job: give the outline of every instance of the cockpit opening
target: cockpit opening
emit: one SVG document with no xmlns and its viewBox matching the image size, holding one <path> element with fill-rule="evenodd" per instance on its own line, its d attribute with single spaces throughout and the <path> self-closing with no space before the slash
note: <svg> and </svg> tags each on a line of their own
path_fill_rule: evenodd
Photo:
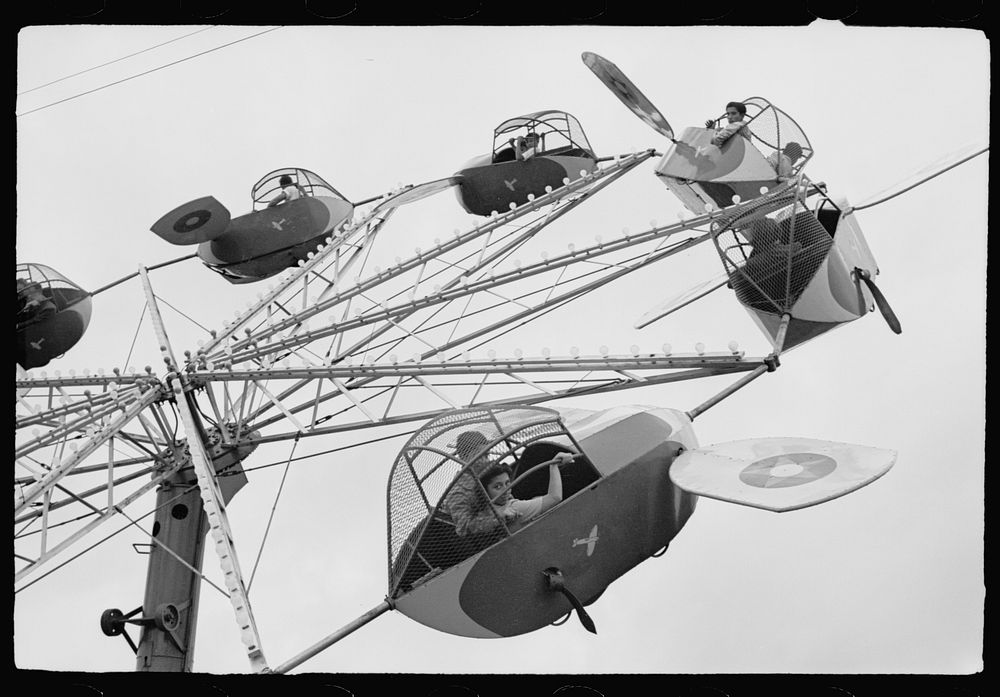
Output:
<svg viewBox="0 0 1000 697">
<path fill-rule="evenodd" d="M 311 171 L 299 168 L 282 168 L 268 173 L 252 186 L 251 195 L 254 211 L 265 208 L 280 195 L 285 187 L 289 185 L 295 187 L 302 196 L 326 196 L 346 201 L 347 199 L 318 175 Z"/>
<path fill-rule="evenodd" d="M 53 316 L 59 311 L 89 297 L 88 293 L 50 267 L 33 263 L 31 264 L 18 264 L 16 268 L 17 301 L 16 314 L 18 327 L 23 325 L 41 321 Z"/>
<path fill-rule="evenodd" d="M 503 122 L 494 130 L 494 144 L 492 162 L 497 163 L 528 159 L 535 155 L 579 157 L 595 158 L 593 151 L 579 122 L 574 116 L 561 111 L 547 110 L 513 118 Z"/>
<path fill-rule="evenodd" d="M 715 243 L 730 278 L 730 283 L 739 301 L 748 307 L 770 313 L 782 314 L 792 307 L 824 260 L 833 243 L 833 235 L 812 210 L 805 205 L 804 194 L 799 190 L 742 211 L 736 219 L 719 219 L 713 226 Z"/>
<path fill-rule="evenodd" d="M 690 211 L 700 214 L 712 209 L 726 208 L 736 203 L 749 201 L 797 179 L 814 152 L 806 135 L 792 118 L 763 98 L 752 97 L 745 100 L 746 114 L 737 124 L 744 137 L 720 139 L 720 131 L 712 127 L 688 127 L 674 142 L 657 167 L 656 172 Z"/>
<path fill-rule="evenodd" d="M 538 407 L 495 407 L 452 411 L 432 421 L 416 432 L 397 457 L 389 481 L 389 589 L 394 598 L 516 532 L 500 505 L 495 505 L 486 489 L 494 473 L 504 472 L 509 479 L 509 490 L 515 499 L 529 501 L 545 495 L 547 463 L 562 452 L 578 457 L 560 471 L 564 485 L 562 493 L 563 501 L 601 477 L 598 471 L 584 456 L 555 411 Z"/>
</svg>

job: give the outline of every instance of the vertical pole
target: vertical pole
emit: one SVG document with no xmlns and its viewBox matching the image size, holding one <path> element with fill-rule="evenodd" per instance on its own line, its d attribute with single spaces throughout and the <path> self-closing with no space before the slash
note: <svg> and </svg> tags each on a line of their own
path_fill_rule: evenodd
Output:
<svg viewBox="0 0 1000 697">
<path fill-rule="evenodd" d="M 164 547 L 174 551 L 186 564 L 200 572 L 202 568 L 206 527 L 205 516 L 195 476 L 188 470 L 186 475 L 180 471 L 157 489 L 157 511 L 152 532 L 153 542 L 147 567 L 146 588 L 143 603 L 143 616 L 155 618 L 160 609 L 171 605 L 178 609 L 178 617 L 169 629 L 156 622 L 143 626 L 138 645 L 136 670 L 143 672 L 191 672 L 193 667 L 194 643 L 201 582 L 200 576 L 168 553 Z"/>
</svg>

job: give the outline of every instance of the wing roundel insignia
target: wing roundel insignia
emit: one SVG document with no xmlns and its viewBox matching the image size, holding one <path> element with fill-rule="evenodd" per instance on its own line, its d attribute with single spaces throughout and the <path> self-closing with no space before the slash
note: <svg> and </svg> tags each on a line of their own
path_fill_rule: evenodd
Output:
<svg viewBox="0 0 1000 697">
<path fill-rule="evenodd" d="M 188 245 L 197 244 L 217 238 L 227 230 L 231 217 L 229 211 L 213 197 L 208 196 L 185 203 L 162 216 L 150 229 L 164 240 L 177 245 Z"/>
<path fill-rule="evenodd" d="M 799 486 L 825 477 L 836 469 L 837 463 L 833 458 L 818 453 L 798 452 L 767 457 L 750 464 L 740 472 L 739 477 L 742 482 L 748 485 L 760 488 L 778 488 Z"/>
<path fill-rule="evenodd" d="M 190 213 L 185 217 L 180 218 L 173 224 L 173 231 L 180 233 L 190 233 L 205 225 L 211 219 L 211 212 L 205 209 L 199 209 Z"/>
</svg>

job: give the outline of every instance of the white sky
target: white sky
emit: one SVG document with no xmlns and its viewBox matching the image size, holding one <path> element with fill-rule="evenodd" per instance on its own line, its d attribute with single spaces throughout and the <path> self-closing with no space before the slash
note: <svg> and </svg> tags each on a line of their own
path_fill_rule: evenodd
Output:
<svg viewBox="0 0 1000 697">
<path fill-rule="evenodd" d="M 585 50 L 615 61 L 678 130 L 722 113 L 726 101 L 759 94 L 794 116 L 817 151 L 807 172 L 857 202 L 964 144 L 989 140 L 989 45 L 981 33 L 964 30 L 844 27 L 825 21 L 808 28 L 422 27 L 288 27 L 17 118 L 17 262 L 44 262 L 91 291 L 126 274 L 194 250 L 170 246 L 148 231 L 157 217 L 186 201 L 211 193 L 237 215 L 250 209 L 249 188 L 262 174 L 284 165 L 311 168 L 353 201 L 449 174 L 491 146 L 493 128 L 506 118 L 549 107 L 577 116 L 599 156 L 666 145 L 620 103 L 579 60 Z M 987 158 L 983 156 L 891 202 L 857 214 L 880 268 L 879 285 L 901 320 L 904 334 L 895 336 L 875 313 L 784 356 L 781 366 L 695 421 L 702 444 L 753 437 L 796 435 L 897 449 L 896 467 L 868 488 L 820 506 L 781 515 L 705 499 L 667 552 L 619 578 L 589 610 L 600 634 L 586 633 L 576 620 L 514 639 L 471 640 L 440 633 L 390 612 L 300 667 L 297 672 L 452 673 L 969 673 L 982 670 Z M 385 594 L 385 485 L 400 440 L 297 464 L 289 474 L 250 595 L 265 653 L 274 667 L 379 603 Z M 130 547 L 149 538 L 129 530 L 18 594 L 14 601 L 14 659 L 18 668 L 99 671 L 133 671 L 134 658 L 123 640 L 101 635 L 97 619 L 105 608 L 133 609 L 142 603 L 146 559 Z M 640 331 L 631 325 L 647 309 L 720 269 L 714 251 L 704 245 L 518 336 L 526 352 L 611 349 L 706 346 L 719 351 L 734 338 L 753 356 L 767 351 L 754 325 L 731 296 L 720 293 Z M 18 92 L 190 33 L 196 26 L 25 28 L 18 37 Z M 651 161 L 571 214 L 552 247 L 676 219 L 680 206 L 654 176 Z M 139 283 L 132 281 L 95 298 L 93 321 L 81 344 L 46 370 L 125 366 L 144 301 Z M 17 98 L 22 113 L 261 31 L 261 27 L 219 27 Z M 158 294 L 203 325 L 218 326 L 262 289 L 230 285 L 193 260 L 151 274 Z M 194 669 L 212 673 L 248 672 L 249 667 L 228 600 L 204 584 Z M 228 508 L 244 572 L 255 558 L 283 467 L 256 472 Z M 407 250 L 473 223 L 447 192 L 399 213 L 386 228 L 392 246 Z M 689 410 L 721 387 L 723 383 L 655 387 L 572 403 L 584 408 L 636 402 Z M 151 328 L 143 324 L 128 365 L 161 367 Z M 176 353 L 194 346 L 192 326 L 177 312 L 165 316 Z M 296 455 L 352 441 L 333 439 L 300 445 Z M 208 548 L 204 568 L 217 581 L 218 562 Z M 292 446 L 282 444 L 268 461 L 284 460 Z"/>
</svg>

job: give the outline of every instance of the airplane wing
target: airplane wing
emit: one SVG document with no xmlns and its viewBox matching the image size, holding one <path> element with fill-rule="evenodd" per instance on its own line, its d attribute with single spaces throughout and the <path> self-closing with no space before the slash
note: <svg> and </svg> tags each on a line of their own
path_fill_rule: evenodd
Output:
<svg viewBox="0 0 1000 697">
<path fill-rule="evenodd" d="M 988 151 L 990 146 L 979 143 L 973 143 L 965 146 L 940 158 L 909 177 L 888 188 L 877 193 L 851 208 L 855 211 L 869 208 L 889 200 L 918 186 L 923 183 Z"/>
<path fill-rule="evenodd" d="M 729 277 L 727 272 L 723 272 L 694 286 L 686 291 L 656 306 L 645 313 L 635 322 L 634 327 L 640 329 L 709 294 L 728 283 Z"/>
<path fill-rule="evenodd" d="M 414 202 L 454 186 L 460 182 L 461 178 L 457 175 L 441 179 L 410 186 L 390 196 L 378 204 L 373 212 L 390 208 L 394 208 Z"/>
<path fill-rule="evenodd" d="M 683 452 L 672 464 L 669 476 L 677 486 L 690 493 L 748 506 L 779 512 L 798 509 L 825 502 L 859 489 L 885 474 L 893 465 L 897 455 L 895 451 L 864 446 L 802 438 L 779 437 L 733 441 Z"/>
<path fill-rule="evenodd" d="M 669 139 L 674 140 L 673 130 L 670 125 L 659 111 L 615 64 L 596 54 L 589 52 L 583 52 L 582 57 L 583 61 L 598 78 L 635 114 L 655 130 Z"/>
</svg>

